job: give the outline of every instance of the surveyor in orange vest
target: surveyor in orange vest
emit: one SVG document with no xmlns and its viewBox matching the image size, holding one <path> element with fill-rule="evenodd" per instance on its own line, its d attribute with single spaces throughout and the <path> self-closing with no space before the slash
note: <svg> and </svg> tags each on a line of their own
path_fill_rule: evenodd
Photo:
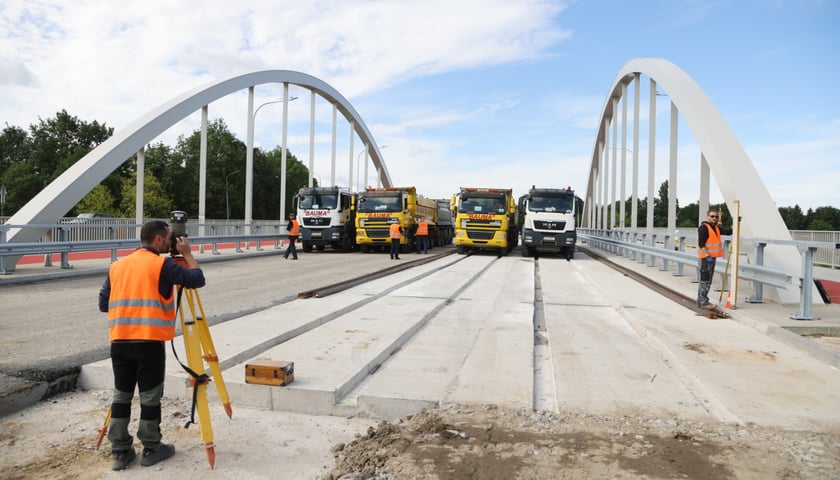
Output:
<svg viewBox="0 0 840 480">
<path fill-rule="evenodd" d="M 290 254 L 293 256 L 293 260 L 297 260 L 298 258 L 295 244 L 300 235 L 300 224 L 296 219 L 296 215 L 293 213 L 289 213 L 289 221 L 287 225 L 288 237 L 288 246 L 284 255 L 287 260 Z"/>
<path fill-rule="evenodd" d="M 165 341 L 172 339 L 175 333 L 176 303 L 172 287 L 198 288 L 205 285 L 205 277 L 193 255 L 186 237 L 171 238 L 170 227 L 165 221 L 150 221 L 141 228 L 141 247 L 129 255 L 111 264 L 108 275 L 99 293 L 99 310 L 108 314 L 110 353 L 114 375 L 114 388 L 109 426 L 107 435 L 112 447 L 112 470 L 123 470 L 135 460 L 136 453 L 133 447 L 133 439 L 128 430 L 135 387 L 139 390 L 140 414 L 137 436 L 144 446 L 141 464 L 145 466 L 153 465 L 174 455 L 174 445 L 163 443 L 160 430 L 161 414 L 160 401 L 163 393 L 165 373 Z M 171 242 L 176 242 L 176 250 L 182 257 L 186 268 L 171 258 L 159 254 L 171 252 Z"/>
<path fill-rule="evenodd" d="M 390 256 L 391 259 L 399 259 L 400 243 L 402 235 L 402 229 L 398 221 L 394 221 L 389 228 L 389 232 L 391 241 Z"/>
<path fill-rule="evenodd" d="M 698 228 L 698 242 L 697 249 L 700 277 L 698 288 L 697 304 L 702 308 L 712 308 L 713 306 L 709 301 L 708 295 L 712 281 L 716 264 L 716 259 L 724 256 L 723 244 L 721 239 L 721 235 L 732 235 L 732 229 L 727 228 L 723 228 L 718 225 L 720 212 L 713 210 L 709 210 L 707 214 L 707 220 L 702 223 Z"/>
<path fill-rule="evenodd" d="M 417 253 L 420 254 L 422 250 L 423 254 L 428 254 L 428 224 L 425 219 L 421 217 L 417 224 L 417 228 L 415 234 L 417 245 Z"/>
</svg>

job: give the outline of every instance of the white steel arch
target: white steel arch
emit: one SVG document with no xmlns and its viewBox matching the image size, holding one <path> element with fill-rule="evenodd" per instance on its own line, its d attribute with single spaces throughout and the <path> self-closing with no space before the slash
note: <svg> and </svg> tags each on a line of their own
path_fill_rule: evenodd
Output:
<svg viewBox="0 0 840 480">
<path fill-rule="evenodd" d="M 212 102 L 237 91 L 268 83 L 294 84 L 313 91 L 313 111 L 315 93 L 326 100 L 349 121 L 364 145 L 368 145 L 370 158 L 379 173 L 379 182 L 386 187 L 391 186 L 391 179 L 377 143 L 360 116 L 345 97 L 332 87 L 318 78 L 300 72 L 285 70 L 267 70 L 239 75 L 220 81 L 214 81 L 181 94 L 153 109 L 108 139 L 77 162 L 47 186 L 10 218 L 7 223 L 14 225 L 44 225 L 43 228 L 10 229 L 7 242 L 36 242 L 46 230 L 48 224 L 53 224 L 114 170 L 171 126 Z M 13 269 L 19 257 L 6 257 L 7 267 Z"/>
<path fill-rule="evenodd" d="M 601 112 L 597 135 L 595 139 L 586 196 L 587 200 L 583 220 L 594 228 L 615 226 L 603 221 L 603 210 L 598 211 L 598 203 L 603 209 L 606 205 L 598 195 L 608 183 L 601 175 L 616 173 L 608 171 L 606 161 L 610 146 L 609 126 L 619 117 L 618 102 L 626 93 L 628 84 L 635 82 L 635 112 L 634 167 L 638 161 L 638 98 L 640 74 L 650 78 L 651 117 L 655 116 L 654 106 L 657 85 L 670 97 L 673 117 L 679 112 L 701 149 L 701 184 L 700 215 L 705 219 L 705 210 L 708 206 L 707 177 L 706 164 L 711 172 L 730 211 L 734 213 L 734 201 L 740 201 L 742 236 L 776 240 L 793 240 L 768 191 L 749 157 L 722 115 L 702 89 L 686 72 L 667 60 L 656 58 L 637 58 L 626 63 L 615 76 Z M 782 269 L 794 278 L 800 278 L 802 266 L 798 250 L 795 246 L 771 245 L 765 252 L 766 264 Z M 777 289 L 778 300 L 784 303 L 798 303 L 798 284 L 785 289 Z M 672 116 L 671 156 L 676 156 L 675 121 Z M 672 181 L 669 195 L 674 199 L 677 192 Z M 655 147 L 649 144 L 649 156 Z M 677 161 L 672 157 L 672 169 Z"/>
</svg>

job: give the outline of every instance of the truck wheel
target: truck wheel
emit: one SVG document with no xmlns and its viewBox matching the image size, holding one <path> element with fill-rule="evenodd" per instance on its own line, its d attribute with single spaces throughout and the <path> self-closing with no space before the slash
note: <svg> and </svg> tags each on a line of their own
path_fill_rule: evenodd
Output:
<svg viewBox="0 0 840 480">
<path fill-rule="evenodd" d="M 313 246 L 311 242 L 302 242 L 302 250 L 307 253 L 311 252 Z"/>
<path fill-rule="evenodd" d="M 456 248 L 457 254 L 466 254 L 465 247 L 461 246 L 457 246 Z"/>
<path fill-rule="evenodd" d="M 575 251 L 575 247 L 570 247 L 566 249 L 566 258 L 567 260 L 571 260 L 574 256 Z"/>
<path fill-rule="evenodd" d="M 524 257 L 529 257 L 529 253 L 528 248 L 527 246 L 523 244 L 521 250 L 521 256 Z"/>
</svg>

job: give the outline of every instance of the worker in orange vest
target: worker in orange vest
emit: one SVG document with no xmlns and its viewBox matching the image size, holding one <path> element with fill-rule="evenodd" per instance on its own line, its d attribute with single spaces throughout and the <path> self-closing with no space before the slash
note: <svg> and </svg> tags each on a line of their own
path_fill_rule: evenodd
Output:
<svg viewBox="0 0 840 480">
<path fill-rule="evenodd" d="M 421 217 L 417 224 L 417 228 L 415 234 L 417 245 L 417 253 L 420 254 L 422 250 L 423 254 L 428 254 L 428 224 L 425 219 Z"/>
<path fill-rule="evenodd" d="M 296 219 L 296 215 L 293 213 L 289 213 L 289 221 L 287 225 L 288 239 L 289 243 L 284 256 L 287 260 L 290 254 L 293 256 L 293 260 L 297 260 L 298 258 L 295 244 L 300 235 L 300 224 Z"/>
<path fill-rule="evenodd" d="M 389 228 L 389 232 L 391 241 L 390 256 L 391 259 L 399 259 L 400 243 L 402 236 L 402 229 L 398 221 L 394 221 Z"/>
<path fill-rule="evenodd" d="M 700 277 L 698 288 L 697 304 L 702 308 L 709 309 L 715 307 L 710 302 L 708 296 L 712 281 L 716 264 L 716 259 L 725 256 L 721 236 L 733 234 L 732 229 L 719 227 L 718 223 L 720 219 L 720 212 L 715 210 L 708 210 L 707 219 L 698 228 L 698 242 L 697 249 Z"/>
<path fill-rule="evenodd" d="M 169 226 L 166 222 L 158 220 L 145 223 L 140 232 L 141 247 L 129 255 L 111 264 L 108 275 L 99 293 L 99 310 L 108 313 L 110 352 L 115 385 L 111 408 L 111 416 L 107 434 L 112 448 L 112 470 L 123 470 L 137 458 L 128 429 L 130 420 L 132 399 L 137 388 L 140 400 L 140 414 L 137 435 L 144 448 L 141 460 L 143 466 L 153 465 L 174 455 L 176 447 L 161 442 L 161 400 L 164 386 L 166 353 L 165 341 L 173 339 L 176 323 L 176 303 L 173 287 L 179 285 L 185 288 L 198 288 L 205 285 L 205 278 L 185 236 L 172 238 Z M 183 263 L 176 262 L 171 256 L 160 256 L 171 251 L 182 257 Z"/>
</svg>

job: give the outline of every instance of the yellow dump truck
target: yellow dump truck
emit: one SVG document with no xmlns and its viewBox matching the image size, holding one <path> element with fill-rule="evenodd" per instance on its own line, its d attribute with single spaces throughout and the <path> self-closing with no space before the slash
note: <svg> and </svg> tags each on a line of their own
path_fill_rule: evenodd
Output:
<svg viewBox="0 0 840 480">
<path fill-rule="evenodd" d="M 450 207 L 455 215 L 455 243 L 458 253 L 462 254 L 472 250 L 497 250 L 500 255 L 507 255 L 518 243 L 518 228 L 516 212 L 516 201 L 513 196 L 512 189 L 484 188 L 466 188 L 462 187 L 459 192 L 452 196 Z"/>
<path fill-rule="evenodd" d="M 387 249 L 390 245 L 389 227 L 393 223 L 398 223 L 402 226 L 401 250 L 408 250 L 414 248 L 413 233 L 416 229 L 416 224 L 421 217 L 426 219 L 430 230 L 430 246 L 435 246 L 439 226 L 437 225 L 438 213 L 438 201 L 418 195 L 414 186 L 405 187 L 369 188 L 358 194 L 356 201 L 356 243 L 363 252 L 368 252 L 374 249 Z M 448 227 L 451 232 L 451 220 Z"/>
</svg>

